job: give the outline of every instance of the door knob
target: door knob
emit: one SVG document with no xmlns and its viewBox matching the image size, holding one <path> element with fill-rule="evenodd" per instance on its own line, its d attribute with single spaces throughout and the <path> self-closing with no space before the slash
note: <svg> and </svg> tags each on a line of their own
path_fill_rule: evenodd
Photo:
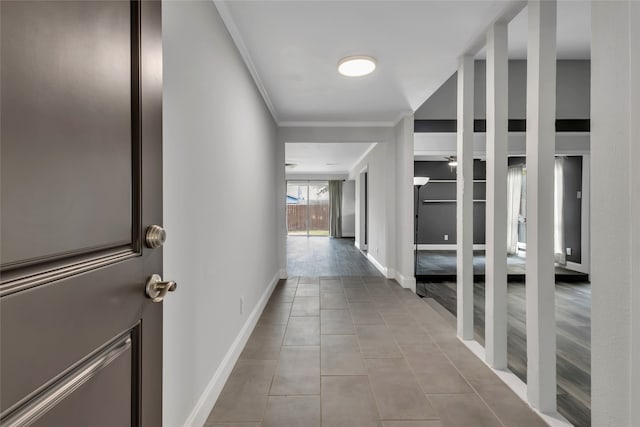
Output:
<svg viewBox="0 0 640 427">
<path fill-rule="evenodd" d="M 146 229 L 145 238 L 145 242 L 146 246 L 152 249 L 160 247 L 165 243 L 166 237 L 166 232 L 161 226 L 155 225 L 151 225 Z"/>
<path fill-rule="evenodd" d="M 146 284 L 146 294 L 154 303 L 158 303 L 163 301 L 168 292 L 173 292 L 177 287 L 177 283 L 173 281 L 162 281 L 161 276 L 157 274 L 153 274 L 148 280 Z"/>
</svg>

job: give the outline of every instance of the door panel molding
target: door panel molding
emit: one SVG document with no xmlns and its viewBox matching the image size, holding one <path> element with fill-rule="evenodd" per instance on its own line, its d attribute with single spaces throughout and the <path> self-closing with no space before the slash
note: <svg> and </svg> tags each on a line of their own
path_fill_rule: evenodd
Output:
<svg viewBox="0 0 640 427">
<path fill-rule="evenodd" d="M 110 15 L 112 2 L 66 2 L 62 0 L 41 3 L 45 9 L 38 9 L 35 2 L 0 2 L 3 12 L 12 6 L 26 7 L 13 21 L 16 34 L 21 34 L 19 23 L 39 21 L 38 31 L 27 34 L 31 38 L 7 37 L 8 47 L 34 53 L 15 55 L 18 66 L 45 71 L 52 60 L 38 55 L 39 38 L 46 30 L 73 42 L 88 40 L 68 56 L 54 54 L 55 63 L 71 72 L 58 74 L 56 79 L 25 73 L 22 84 L 29 88 L 29 79 L 75 88 L 75 71 L 89 69 L 87 62 L 94 56 L 104 60 L 105 68 L 95 70 L 102 76 L 116 58 L 121 64 L 113 93 L 118 102 L 113 104 L 102 79 L 93 79 L 93 85 L 77 86 L 78 99 L 67 109 L 68 99 L 58 91 L 45 100 L 64 137 L 50 138 L 44 133 L 32 137 L 28 122 L 14 133 L 14 150 L 3 151 L 3 161 L 12 162 L 14 167 L 30 168 L 32 154 L 47 162 L 48 154 L 56 154 L 55 164 L 29 169 L 35 180 L 27 182 L 21 179 L 26 173 L 13 173 L 2 185 L 31 199 L 34 210 L 27 211 L 41 221 L 38 227 L 14 227 L 13 239 L 5 240 L 15 255 L 6 257 L 0 268 L 0 356 L 2 375 L 0 386 L 0 424 L 28 418 L 19 424 L 111 427 L 116 426 L 155 427 L 162 426 L 162 304 L 153 303 L 144 293 L 145 281 L 153 274 L 162 274 L 162 248 L 150 249 L 143 245 L 146 226 L 162 223 L 162 49 L 160 1 L 119 0 L 115 15 Z M 119 112 L 110 139 L 99 139 L 98 150 L 80 145 L 88 140 L 85 135 L 101 137 L 106 122 L 111 133 L 111 122 L 82 114 L 94 105 L 110 105 Z M 3 105 L 18 111 L 21 102 L 29 107 L 44 99 L 37 93 L 26 93 L 32 98 L 20 101 L 3 93 Z M 50 192 L 47 178 L 58 173 L 73 180 L 68 187 L 54 187 Z M 12 209 L 18 225 L 20 205 L 1 205 Z M 105 168 L 91 168 L 103 156 L 119 156 L 97 163 Z M 77 20 L 76 14 L 89 10 L 84 20 Z M 36 113 L 31 117 L 35 128 L 40 122 Z M 122 197 L 107 199 L 107 190 Z M 117 25 L 102 27 L 113 17 Z M 68 241 L 48 241 L 58 235 Z M 125 224 L 113 232 L 109 225 Z M 42 141 L 52 145 L 41 151 Z M 90 191 L 75 191 L 77 185 Z M 2 109 L 3 120 L 10 108 Z M 3 24 L 3 36 L 10 33 Z M 2 13 L 3 22 L 10 15 Z"/>
<path fill-rule="evenodd" d="M 141 65 L 142 61 L 141 34 L 141 2 L 136 0 L 129 0 L 130 52 L 130 70 L 129 74 L 130 88 L 130 150 L 131 166 L 129 179 L 131 192 L 130 209 L 130 221 L 131 231 L 128 240 L 104 241 L 97 245 L 78 247 L 69 250 L 47 254 L 31 258 L 26 258 L 5 262 L 0 265 L 0 272 L 3 276 L 0 280 L 0 290 L 7 281 L 12 281 L 36 274 L 44 273 L 66 268 L 77 263 L 81 260 L 92 265 L 101 258 L 108 257 L 127 248 L 133 253 L 141 254 L 142 248 L 142 202 L 142 181 L 143 177 L 142 166 L 142 126 L 140 122 L 142 116 L 141 83 L 142 74 Z M 25 229 L 25 234 L 34 231 Z M 8 225 L 3 224 L 3 228 Z"/>
<path fill-rule="evenodd" d="M 136 252 L 129 248 L 124 249 L 104 251 L 97 254 L 91 254 L 80 257 L 69 259 L 65 259 L 65 264 L 57 263 L 44 263 L 15 271 L 3 272 L 0 284 L 0 298 L 11 294 L 60 280 L 96 269 L 124 261 L 134 257 L 140 256 L 140 252 Z"/>
<path fill-rule="evenodd" d="M 142 127 L 140 122 L 142 114 L 141 85 L 142 72 L 141 67 L 142 60 L 141 35 L 141 3 L 136 0 L 130 0 L 130 77 L 131 89 L 130 93 L 131 117 L 131 236 L 129 241 L 110 242 L 103 245 L 82 248 L 35 258 L 5 263 L 0 266 L 0 297 L 16 292 L 28 289 L 128 259 L 132 257 L 142 255 L 143 228 L 142 221 L 142 182 L 143 178 L 142 165 Z"/>
<path fill-rule="evenodd" d="M 27 426 L 39 419 L 83 385 L 91 380 L 103 370 L 133 347 L 133 328 L 87 358 L 59 378 L 53 380 L 32 395 L 23 400 L 24 404 L 19 403 L 0 415 L 0 420 L 5 427 Z"/>
</svg>

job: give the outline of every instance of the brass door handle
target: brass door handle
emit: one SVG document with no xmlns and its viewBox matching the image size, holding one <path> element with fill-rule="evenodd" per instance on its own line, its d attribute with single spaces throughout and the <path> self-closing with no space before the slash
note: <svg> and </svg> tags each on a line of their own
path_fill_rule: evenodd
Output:
<svg viewBox="0 0 640 427">
<path fill-rule="evenodd" d="M 168 292 L 172 292 L 176 290 L 177 286 L 177 283 L 173 281 L 162 281 L 161 276 L 157 274 L 153 274 L 148 280 L 145 288 L 147 297 L 151 299 L 154 303 L 158 303 L 163 301 Z"/>
</svg>

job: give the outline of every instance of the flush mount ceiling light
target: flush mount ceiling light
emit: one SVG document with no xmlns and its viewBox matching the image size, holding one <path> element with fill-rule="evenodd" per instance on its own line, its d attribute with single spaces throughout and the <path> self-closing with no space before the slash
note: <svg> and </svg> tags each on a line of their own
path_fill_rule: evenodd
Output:
<svg viewBox="0 0 640 427">
<path fill-rule="evenodd" d="M 341 59 L 338 63 L 338 70 L 340 74 L 349 77 L 356 77 L 368 75 L 374 71 L 376 67 L 376 62 L 374 58 L 369 56 L 350 56 Z"/>
</svg>

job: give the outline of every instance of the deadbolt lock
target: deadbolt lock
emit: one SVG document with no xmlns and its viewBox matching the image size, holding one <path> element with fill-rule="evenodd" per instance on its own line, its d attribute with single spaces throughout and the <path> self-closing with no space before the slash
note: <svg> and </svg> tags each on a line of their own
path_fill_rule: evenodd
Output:
<svg viewBox="0 0 640 427">
<path fill-rule="evenodd" d="M 166 240 L 166 233 L 164 229 L 160 226 L 156 225 L 152 225 L 147 228 L 145 235 L 145 243 L 147 247 L 152 249 L 162 247 Z"/>
</svg>

